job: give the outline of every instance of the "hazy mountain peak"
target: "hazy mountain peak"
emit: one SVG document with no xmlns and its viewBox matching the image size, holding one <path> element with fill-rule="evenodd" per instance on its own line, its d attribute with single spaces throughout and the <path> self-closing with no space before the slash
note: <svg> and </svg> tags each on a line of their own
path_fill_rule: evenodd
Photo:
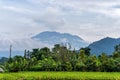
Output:
<svg viewBox="0 0 120 80">
<path fill-rule="evenodd" d="M 76 35 L 74 35 L 67 33 L 62 33 L 54 31 L 46 31 L 42 32 L 31 38 L 44 36 L 48 37 L 49 35 L 49 37 L 53 36 L 57 36 L 68 37 L 72 37 L 77 38 L 83 40 L 83 39 Z"/>
<path fill-rule="evenodd" d="M 73 48 L 78 48 L 83 47 L 88 45 L 88 43 L 83 40 L 83 39 L 78 36 L 67 33 L 62 33 L 51 31 L 46 31 L 41 33 L 40 33 L 35 36 L 32 37 L 32 39 L 35 39 L 40 41 L 44 43 L 50 44 L 51 45 L 65 43 L 63 44 L 70 43 Z"/>
<path fill-rule="evenodd" d="M 114 38 L 110 37 L 106 37 L 100 40 L 111 40 L 116 38 Z"/>
</svg>

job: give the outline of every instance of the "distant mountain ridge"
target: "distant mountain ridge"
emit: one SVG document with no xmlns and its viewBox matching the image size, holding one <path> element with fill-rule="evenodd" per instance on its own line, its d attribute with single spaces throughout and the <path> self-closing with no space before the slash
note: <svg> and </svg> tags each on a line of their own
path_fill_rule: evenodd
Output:
<svg viewBox="0 0 120 80">
<path fill-rule="evenodd" d="M 105 38 L 104 38 L 98 41 L 94 42 L 88 46 L 90 47 L 88 48 L 91 48 L 91 53 L 93 54 L 100 55 L 101 53 L 105 53 L 109 55 L 111 55 L 114 51 L 114 47 L 119 44 L 120 44 L 120 38 L 116 38 L 118 39 L 114 38 L 107 37 Z"/>
<path fill-rule="evenodd" d="M 53 32 L 55 31 L 52 32 L 50 31 L 47 31 L 40 33 L 37 35 L 31 38 L 39 41 L 43 42 L 41 43 L 46 43 L 50 45 L 59 44 L 64 43 L 62 44 L 67 43 L 72 44 L 70 45 L 74 48 L 78 48 L 76 49 L 83 47 L 88 46 L 88 43 L 81 38 L 75 35 L 73 35 L 66 33 Z"/>
<path fill-rule="evenodd" d="M 76 48 L 74 49 L 78 50 L 82 47 L 87 47 L 87 45 L 90 49 L 91 47 L 91 53 L 94 54 L 99 55 L 104 52 L 105 53 L 109 55 L 111 55 L 114 51 L 114 49 L 115 45 L 120 44 L 120 38 L 113 38 L 107 37 L 100 40 L 92 43 L 89 46 L 89 43 L 88 43 L 78 36 L 67 33 L 62 33 L 51 31 L 53 32 L 49 31 L 45 31 L 45 32 L 40 33 L 30 38 L 20 39 L 14 39 L 4 38 L 6 39 L 1 38 L 0 41 L 0 57 L 5 56 L 9 56 L 9 47 L 11 43 L 13 47 L 12 48 L 12 53 L 13 57 L 15 55 L 23 55 L 25 49 L 29 49 L 30 50 L 34 48 L 40 48 L 45 47 L 45 46 L 50 48 L 54 46 L 56 44 L 60 44 L 64 43 L 63 44 L 67 43 L 71 44 L 72 48 Z"/>
</svg>

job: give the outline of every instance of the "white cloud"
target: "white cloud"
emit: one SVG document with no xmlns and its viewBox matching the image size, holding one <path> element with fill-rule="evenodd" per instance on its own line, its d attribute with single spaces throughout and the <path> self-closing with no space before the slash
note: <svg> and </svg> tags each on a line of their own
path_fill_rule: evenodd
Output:
<svg viewBox="0 0 120 80">
<path fill-rule="evenodd" d="M 46 46 L 51 47 L 53 47 L 49 45 L 44 43 L 44 45 L 42 42 L 34 40 L 29 38 L 19 39 L 11 39 L 7 38 L 4 38 L 0 39 L 1 44 L 0 42 L 0 51 L 9 51 L 9 46 L 12 45 L 12 50 L 15 51 L 24 51 L 25 49 L 30 50 L 32 50 L 34 48 L 41 48 Z"/>
<path fill-rule="evenodd" d="M 0 31 L 1 35 L 5 35 L 4 34 L 8 37 L 12 37 L 17 38 L 26 38 L 31 37 L 31 34 L 36 34 L 40 32 L 49 30 L 52 31 L 57 31 L 69 33 L 78 35 L 84 39 L 91 42 L 107 36 L 114 37 L 120 37 L 119 35 L 120 31 L 119 33 L 120 27 L 119 29 L 120 23 L 119 25 L 120 19 L 119 21 L 120 15 L 120 7 L 119 9 L 120 1 L 118 0 L 73 0 L 19 0 L 21 1 L 15 0 L 0 0 Z M 8 35 L 4 33 L 9 33 L 9 35 Z"/>
<path fill-rule="evenodd" d="M 20 13 L 27 13 L 25 14 L 29 13 L 32 13 L 32 11 L 28 9 L 21 8 L 14 6 L 3 6 L 2 8 L 6 10 L 15 12 Z"/>
</svg>

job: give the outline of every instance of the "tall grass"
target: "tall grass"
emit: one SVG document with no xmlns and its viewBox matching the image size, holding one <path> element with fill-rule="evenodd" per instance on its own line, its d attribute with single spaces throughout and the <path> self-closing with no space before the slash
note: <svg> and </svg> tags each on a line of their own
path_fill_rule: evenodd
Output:
<svg viewBox="0 0 120 80">
<path fill-rule="evenodd" d="M 0 76 L 0 80 L 120 80 L 120 73 L 110 72 L 112 73 L 102 72 L 19 72 L 17 73 L 1 73 Z"/>
</svg>

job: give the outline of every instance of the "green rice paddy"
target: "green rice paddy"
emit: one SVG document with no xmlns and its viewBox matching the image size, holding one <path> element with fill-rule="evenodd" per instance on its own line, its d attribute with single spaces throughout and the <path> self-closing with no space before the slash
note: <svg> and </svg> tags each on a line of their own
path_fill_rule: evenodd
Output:
<svg viewBox="0 0 120 80">
<path fill-rule="evenodd" d="M 120 80 L 120 73 L 114 72 L 19 72 L 15 73 L 0 73 L 0 80 Z"/>
</svg>

